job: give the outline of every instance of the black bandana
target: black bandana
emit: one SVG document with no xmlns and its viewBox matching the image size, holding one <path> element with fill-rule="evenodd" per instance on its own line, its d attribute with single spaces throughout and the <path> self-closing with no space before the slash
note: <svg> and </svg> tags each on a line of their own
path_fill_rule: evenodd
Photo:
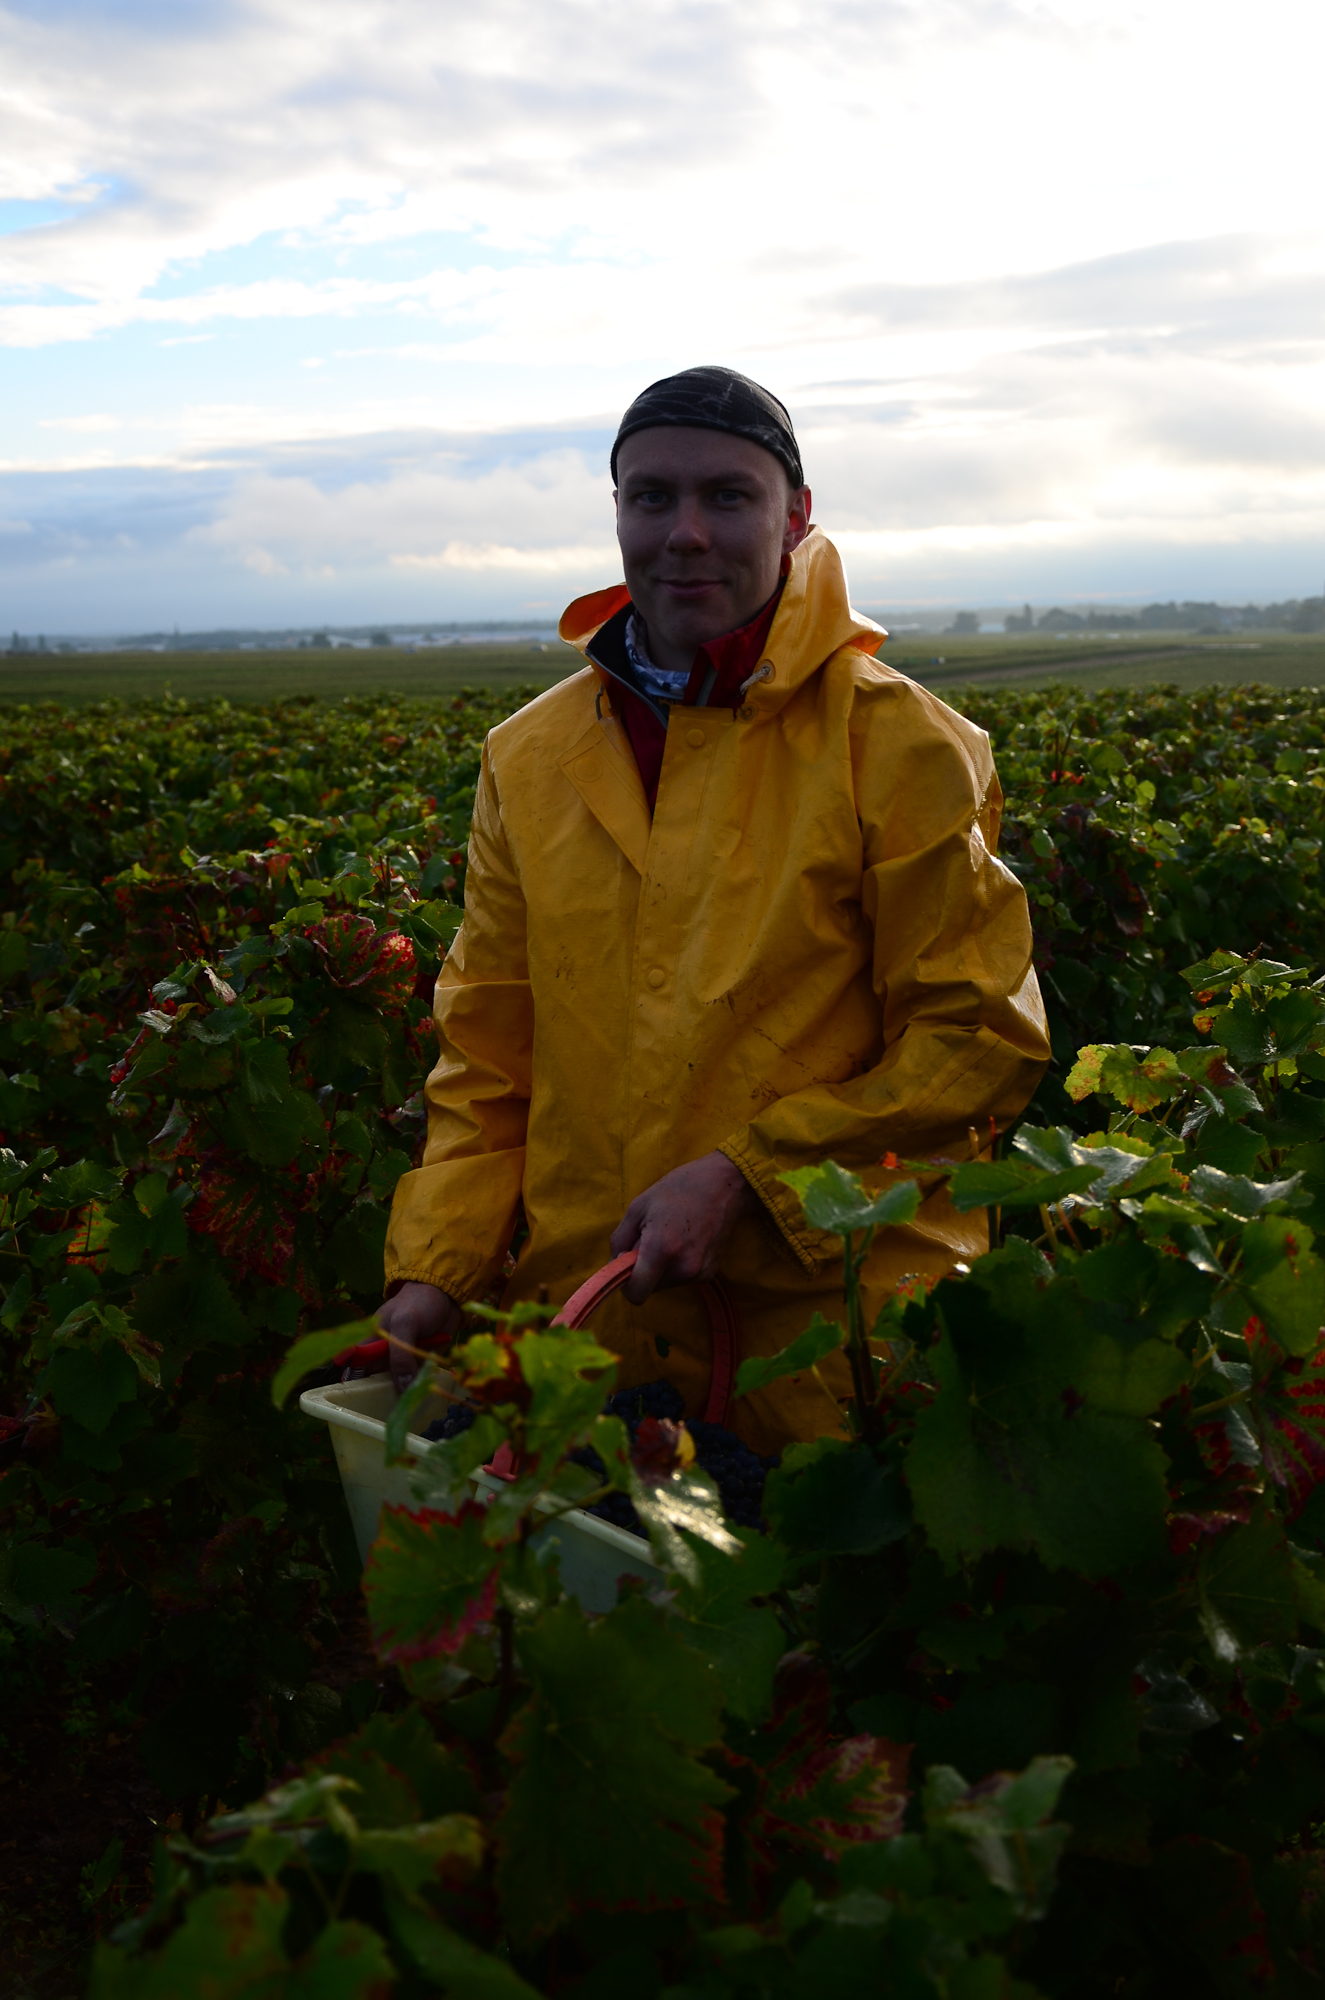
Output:
<svg viewBox="0 0 1325 2000">
<path fill-rule="evenodd" d="M 616 480 L 617 457 L 622 441 L 635 432 L 654 427 L 687 427 L 714 430 L 749 439 L 779 459 L 795 489 L 805 484 L 801 460 L 790 416 L 780 401 L 764 388 L 730 368 L 714 365 L 697 366 L 651 384 L 636 398 L 622 418 L 611 455 L 612 478 Z"/>
</svg>

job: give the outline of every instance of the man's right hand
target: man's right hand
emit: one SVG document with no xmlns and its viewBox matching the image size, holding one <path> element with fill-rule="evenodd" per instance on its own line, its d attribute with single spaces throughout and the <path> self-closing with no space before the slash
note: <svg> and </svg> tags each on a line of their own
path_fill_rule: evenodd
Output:
<svg viewBox="0 0 1325 2000">
<path fill-rule="evenodd" d="M 376 1321 L 389 1340 L 389 1368 L 398 1393 L 404 1390 L 417 1374 L 423 1357 L 418 1348 L 450 1347 L 462 1327 L 463 1309 L 451 1296 L 432 1284 L 408 1280 L 379 1310 Z"/>
</svg>

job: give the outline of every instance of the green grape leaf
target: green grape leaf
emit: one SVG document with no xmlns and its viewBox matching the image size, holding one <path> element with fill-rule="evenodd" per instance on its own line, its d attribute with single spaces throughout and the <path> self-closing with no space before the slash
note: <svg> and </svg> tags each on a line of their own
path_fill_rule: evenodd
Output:
<svg viewBox="0 0 1325 2000">
<path fill-rule="evenodd" d="M 1256 1010 L 1248 996 L 1240 995 L 1212 1016 L 1211 1031 L 1216 1040 L 1227 1050 L 1230 1062 L 1240 1068 L 1258 1067 L 1276 1059 L 1275 1037 L 1267 1013 Z"/>
<path fill-rule="evenodd" d="M 147 1958 L 132 1958 L 119 1946 L 101 1944 L 94 1958 L 88 2000 L 181 2000 L 181 1996 L 206 1995 L 208 2000 L 335 2000 L 381 2000 L 392 1989 L 396 1975 L 384 1940 L 362 1923 L 336 1919 L 320 1931 L 308 1951 L 291 1964 L 281 1944 L 290 1900 L 278 1886 L 241 1883 L 205 1889 L 186 1907 L 185 1921 L 158 1952 Z"/>
<path fill-rule="evenodd" d="M 818 1166 L 795 1169 L 779 1176 L 800 1197 L 807 1221 L 815 1228 L 843 1235 L 864 1229 L 905 1224 L 913 1219 L 920 1205 L 920 1190 L 914 1181 L 899 1182 L 873 1196 L 868 1193 L 858 1177 L 830 1161 Z"/>
<path fill-rule="evenodd" d="M 1174 1052 L 1166 1049 L 1134 1048 L 1128 1044 L 1088 1045 L 1079 1050 L 1076 1062 L 1064 1082 L 1072 1101 L 1080 1102 L 1093 1093 L 1113 1097 L 1126 1108 L 1142 1114 L 1187 1089 L 1188 1081 Z"/>
<path fill-rule="evenodd" d="M 1070 1825 L 1049 1820 L 1073 1765 L 1070 1757 L 1036 1757 L 1025 1771 L 1015 1774 L 1001 1773 L 973 1788 L 952 1768 L 934 1764 L 925 1776 L 924 1811 L 927 1830 L 955 1835 L 967 1843 L 974 1858 L 991 1883 L 1010 1898 L 1019 1919 L 1043 1917 L 1052 1896 L 1058 1862 L 1071 1832 Z"/>
<path fill-rule="evenodd" d="M 751 1726 L 767 1716 L 772 1706 L 778 1666 L 788 1650 L 787 1638 L 777 1614 L 770 1608 L 750 1607 L 722 1625 L 711 1627 L 689 1621 L 684 1629 L 687 1641 L 704 1656 L 722 1688 L 727 1712 Z"/>
<path fill-rule="evenodd" d="M 1217 991 L 1239 980 L 1245 971 L 1249 961 L 1233 953 L 1219 950 L 1206 959 L 1182 971 L 1180 975 L 1194 992 L 1206 990 Z"/>
<path fill-rule="evenodd" d="M 996 1547 L 1033 1549 L 1050 1568 L 1065 1567 L 1089 1576 L 1107 1575 L 1157 1556 L 1165 1546 L 1166 1460 L 1145 1416 L 1182 1379 L 1187 1365 L 1179 1351 L 1160 1341 L 1148 1341 L 1138 1357 L 1127 1340 L 1092 1325 L 1074 1286 L 1060 1279 L 1043 1289 L 1018 1292 L 998 1314 L 976 1283 L 957 1288 L 946 1310 L 948 1325 L 928 1357 L 938 1391 L 918 1416 L 904 1464 L 918 1522 L 945 1563 L 967 1561 Z"/>
<path fill-rule="evenodd" d="M 550 1470 L 568 1446 L 595 1421 L 602 1408 L 605 1379 L 617 1359 L 585 1332 L 559 1327 L 523 1331 L 516 1343 L 521 1373 L 532 1394 L 525 1415 L 525 1434 L 528 1456 Z"/>
<path fill-rule="evenodd" d="M 1294 1207 L 1307 1206 L 1310 1197 L 1298 1193 L 1303 1178 L 1300 1173 L 1275 1182 L 1255 1182 L 1242 1175 L 1224 1173 L 1214 1166 L 1200 1165 L 1193 1170 L 1189 1182 L 1189 1192 L 1192 1198 L 1209 1207 L 1247 1221 L 1273 1204 L 1282 1203 Z"/>
<path fill-rule="evenodd" d="M 7 1146 L 0 1149 L 0 1197 L 7 1197 L 15 1193 L 25 1184 L 56 1160 L 58 1156 L 54 1148 L 43 1148 L 28 1162 L 23 1161 Z"/>
<path fill-rule="evenodd" d="M 1271 1508 L 1263 1506 L 1247 1525 L 1235 1525 L 1203 1545 L 1198 1570 L 1201 1623 L 1216 1658 L 1230 1666 L 1244 1653 L 1262 1644 L 1291 1644 L 1297 1636 L 1297 1596 L 1292 1557 L 1283 1524 Z"/>
<path fill-rule="evenodd" d="M 14 928 L 4 928 L 0 933 L 0 984 L 7 984 L 29 966 L 29 946 L 26 934 Z"/>
<path fill-rule="evenodd" d="M 289 1992 L 283 1983 L 290 1967 L 280 1941 L 290 1901 L 285 1893 L 275 1885 L 238 1884 L 207 1888 L 187 1905 L 184 1922 L 159 1951 L 147 1959 L 131 1958 L 123 1949 L 103 1943 L 97 1947 L 92 1969 L 88 2000 L 180 2000 L 180 1995 L 206 1992 L 211 2000 L 248 2000 L 264 1990 Z"/>
<path fill-rule="evenodd" d="M 1062 1201 L 1065 1197 L 1092 1189 L 1101 1178 L 1103 1167 L 1090 1162 L 1046 1175 L 1031 1163 L 1009 1159 L 995 1162 L 970 1162 L 957 1167 L 949 1180 L 949 1193 L 954 1207 L 962 1214 L 978 1207 L 1034 1208 Z"/>
<path fill-rule="evenodd" d="M 398 1507 L 383 1508 L 379 1535 L 368 1557 L 363 1589 L 378 1651 L 391 1662 L 406 1664 L 456 1653 L 474 1629 L 492 1618 L 502 1553 L 483 1539 L 488 1510 L 474 1501 L 466 1501 L 452 1514 L 430 1509 L 415 1514 Z"/>
<path fill-rule="evenodd" d="M 776 1541 L 753 1530 L 739 1530 L 744 1553 L 727 1554 L 706 1543 L 694 1544 L 697 1579 L 679 1584 L 678 1595 L 687 1617 L 677 1628 L 685 1640 L 704 1656 L 719 1679 L 728 1712 L 753 1725 L 767 1713 L 772 1701 L 777 1666 L 789 1645 L 776 1613 L 751 1601 L 778 1589 L 786 1557 Z"/>
<path fill-rule="evenodd" d="M 1299 989 L 1281 994 L 1270 1000 L 1265 1010 L 1265 1016 L 1273 1036 L 1277 1061 L 1292 1059 L 1305 1052 L 1318 1037 L 1325 1020 L 1325 998 L 1313 989 Z"/>
<path fill-rule="evenodd" d="M 1073 1267 L 1073 1278 L 1089 1300 L 1118 1304 L 1160 1338 L 1171 1341 L 1188 1324 L 1208 1309 L 1212 1291 L 1211 1276 L 1184 1259 L 1162 1254 L 1138 1236 L 1122 1235 L 1087 1252 Z"/>
<path fill-rule="evenodd" d="M 1325 1321 L 1325 1264 L 1312 1252 L 1313 1231 L 1295 1217 L 1267 1215 L 1248 1223 L 1242 1233 L 1243 1262 L 1239 1277 L 1245 1294 L 1275 1339 L 1293 1355 L 1312 1355 L 1319 1346 Z"/>
<path fill-rule="evenodd" d="M 386 1419 L 384 1447 L 387 1464 L 394 1463 L 402 1457 L 415 1415 L 427 1402 L 434 1392 L 437 1370 L 432 1360 L 424 1360 L 414 1379 L 398 1397 Z"/>
<path fill-rule="evenodd" d="M 659 1565 L 668 1573 L 694 1583 L 697 1577 L 697 1561 L 690 1537 L 703 1541 L 728 1554 L 738 1553 L 742 1545 L 726 1523 L 718 1490 L 708 1475 L 693 1466 L 655 1483 L 645 1481 L 631 1468 L 629 1493 Z"/>
<path fill-rule="evenodd" d="M 324 1819 L 345 1838 L 354 1838 L 358 1829 L 353 1809 L 358 1787 L 354 1778 L 337 1771 L 319 1770 L 305 1773 L 270 1789 L 262 1798 L 246 1807 L 218 1815 L 209 1822 L 209 1831 L 220 1842 L 256 1830 L 284 1826 L 301 1826 L 312 1820 Z"/>
<path fill-rule="evenodd" d="M 81 1345 L 58 1350 L 39 1379 L 39 1389 L 49 1395 L 59 1415 L 71 1418 L 96 1436 L 106 1429 L 120 1405 L 136 1400 L 139 1375 L 131 1358 L 117 1341 L 108 1339 L 98 1348 Z"/>
<path fill-rule="evenodd" d="M 772 1356 L 752 1356 L 741 1362 L 738 1369 L 735 1390 L 736 1396 L 743 1396 L 765 1387 L 774 1381 L 809 1369 L 844 1344 L 845 1334 L 841 1324 L 827 1320 L 816 1312 L 807 1328 L 789 1346 Z"/>
<path fill-rule="evenodd" d="M 8 1559 L 7 1588 L 19 1602 L 26 1605 L 45 1606 L 65 1604 L 94 1579 L 98 1562 L 85 1543 L 51 1548 L 35 1541 L 26 1541 L 13 1546 Z"/>
<path fill-rule="evenodd" d="M 110 1202 L 117 1196 L 124 1179 L 123 1171 L 84 1160 L 68 1166 L 56 1168 L 46 1175 L 38 1191 L 38 1198 L 42 1206 L 57 1209 L 80 1208 L 93 1201 Z"/>
<path fill-rule="evenodd" d="M 339 1327 L 320 1329 L 302 1336 L 295 1342 L 272 1379 L 271 1398 L 276 1408 L 282 1408 L 299 1381 L 307 1374 L 323 1366 L 346 1349 L 381 1337 L 381 1331 L 374 1318 L 345 1323 Z"/>
<path fill-rule="evenodd" d="M 417 1706 L 394 1713 L 380 1710 L 352 1737 L 335 1745 L 318 1759 L 315 1768 L 351 1778 L 361 1788 L 354 1800 L 355 1817 L 363 1827 L 373 1827 L 478 1812 L 481 1800 L 469 1766 L 440 1742 Z"/>
<path fill-rule="evenodd" d="M 906 1490 L 896 1472 L 880 1463 L 864 1444 L 822 1440 L 820 1453 L 801 1470 L 771 1472 L 767 1483 L 765 1503 L 774 1532 L 789 1549 L 806 1553 L 867 1555 L 905 1536 L 912 1523 Z"/>
<path fill-rule="evenodd" d="M 407 1900 L 389 1881 L 383 1884 L 383 1898 L 387 1924 L 394 1941 L 430 1983 L 434 1982 L 458 2000 L 538 2000 L 537 1992 L 520 1977 L 506 1960 L 493 1956 L 457 1933 L 420 1904 Z"/>
<path fill-rule="evenodd" d="M 474 1471 L 492 1460 L 501 1444 L 508 1441 L 507 1427 L 497 1418 L 485 1413 L 479 1415 L 468 1429 L 451 1438 L 430 1442 L 425 1455 L 416 1462 L 411 1482 L 411 1491 L 415 1499 L 424 1506 L 450 1511 L 469 1494 L 470 1478 Z"/>
<path fill-rule="evenodd" d="M 534 1691 L 507 1731 L 501 1746 L 514 1768 L 498 1833 L 498 1891 L 513 1937 L 524 1941 L 552 1931 L 577 1909 L 668 1908 L 721 1898 L 722 1806 L 731 1791 L 700 1759 L 721 1740 L 722 1687 L 716 1675 L 655 1608 L 635 1596 L 590 1625 L 573 1601 L 557 1605 L 520 1637 L 520 1657 Z"/>
<path fill-rule="evenodd" d="M 456 1813 L 433 1821 L 364 1830 L 353 1846 L 355 1868 L 378 1875 L 395 1884 L 405 1895 L 415 1895 L 424 1887 L 436 1883 L 443 1868 L 473 1873 L 481 1867 L 485 1848 L 484 1834 L 477 1818 Z"/>
</svg>

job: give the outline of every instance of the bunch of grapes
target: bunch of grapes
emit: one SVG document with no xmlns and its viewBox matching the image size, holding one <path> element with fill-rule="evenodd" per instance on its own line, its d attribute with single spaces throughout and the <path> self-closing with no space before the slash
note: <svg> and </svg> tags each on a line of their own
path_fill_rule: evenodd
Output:
<svg viewBox="0 0 1325 2000">
<path fill-rule="evenodd" d="M 695 1446 L 696 1462 L 717 1484 L 725 1515 L 734 1525 L 757 1529 L 761 1526 L 763 1493 L 767 1472 L 779 1464 L 778 1456 L 760 1457 L 722 1425 L 693 1420 L 687 1426 Z M 675 1423 L 684 1420 L 684 1399 L 671 1383 L 663 1379 L 616 1392 L 605 1404 L 604 1413 L 622 1419 L 633 1442 L 641 1422 L 649 1418 Z M 641 1536 L 645 1533 L 629 1497 L 614 1490 L 586 1510 L 618 1527 Z M 453 1438 L 469 1429 L 477 1414 L 471 1404 L 456 1402 L 422 1434 L 432 1442 Z M 589 1446 L 570 1453 L 570 1460 L 602 1478 L 605 1470 L 600 1456 Z"/>
<path fill-rule="evenodd" d="M 723 1426 L 696 1420 L 686 1424 L 695 1446 L 697 1464 L 716 1482 L 725 1514 L 734 1525 L 758 1529 L 761 1525 L 765 1475 L 779 1463 L 777 1456 L 760 1457 Z M 621 1418 L 633 1440 L 641 1422 L 648 1417 L 677 1423 L 684 1418 L 684 1400 L 674 1386 L 664 1379 L 616 1392 L 605 1405 L 605 1413 Z M 641 1536 L 644 1532 L 627 1495 L 613 1491 L 587 1510 L 619 1527 Z M 604 1469 L 598 1454 L 588 1447 L 571 1454 L 571 1460 L 602 1476 Z"/>
<path fill-rule="evenodd" d="M 450 1403 L 443 1417 L 434 1421 L 422 1434 L 429 1441 L 444 1441 L 459 1436 L 470 1428 L 475 1421 L 476 1411 L 473 1405 L 460 1401 Z"/>
</svg>

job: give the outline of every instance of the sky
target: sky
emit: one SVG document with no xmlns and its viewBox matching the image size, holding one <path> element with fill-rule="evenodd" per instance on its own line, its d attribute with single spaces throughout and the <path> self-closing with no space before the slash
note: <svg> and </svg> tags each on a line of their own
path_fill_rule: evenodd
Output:
<svg viewBox="0 0 1325 2000">
<path fill-rule="evenodd" d="M 483 0 L 0 0 L 0 630 L 63 632 L 553 617 L 572 596 L 619 579 L 607 454 L 620 411 L 648 381 L 701 360 L 742 368 L 779 394 L 794 415 L 819 523 L 840 545 L 857 603 L 925 607 L 1293 598 L 1325 588 L 1325 268 L 1319 113 L 1325 10 L 1312 0 L 919 0 Z"/>
</svg>

